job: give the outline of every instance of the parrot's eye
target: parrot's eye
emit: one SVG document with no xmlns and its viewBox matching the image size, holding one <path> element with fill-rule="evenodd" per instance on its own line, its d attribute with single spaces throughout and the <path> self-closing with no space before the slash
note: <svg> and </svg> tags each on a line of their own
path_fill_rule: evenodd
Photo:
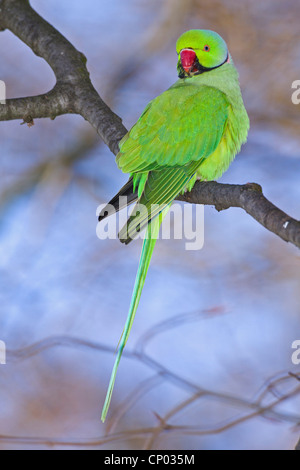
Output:
<svg viewBox="0 0 300 470">
<path fill-rule="evenodd" d="M 210 51 L 210 46 L 209 45 L 205 45 L 203 49 L 205 51 Z"/>
</svg>

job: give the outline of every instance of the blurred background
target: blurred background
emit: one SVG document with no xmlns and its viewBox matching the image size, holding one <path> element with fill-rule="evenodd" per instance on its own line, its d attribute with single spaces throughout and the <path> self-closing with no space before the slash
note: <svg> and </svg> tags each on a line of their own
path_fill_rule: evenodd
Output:
<svg viewBox="0 0 300 470">
<path fill-rule="evenodd" d="M 31 128 L 16 121 L 0 123 L 1 152 L 0 157 L 1 184 L 0 189 L 0 338 L 7 346 L 7 364 L 0 367 L 0 449 L 88 448 L 92 449 L 293 449 L 299 437 L 300 407 L 299 368 L 291 362 L 292 342 L 300 338 L 300 251 L 268 232 L 240 209 L 232 209 L 219 213 L 212 207 L 205 207 L 205 245 L 200 252 L 185 251 L 185 240 L 158 241 L 131 335 L 119 369 L 109 417 L 104 426 L 99 419 L 114 359 L 114 353 L 126 318 L 141 248 L 141 240 L 124 247 L 117 240 L 99 240 L 96 236 L 96 208 L 114 195 L 127 178 L 117 169 L 114 158 L 88 123 L 78 116 L 63 116 L 53 120 L 37 120 Z M 122 119 L 127 128 L 133 125 L 148 102 L 177 80 L 175 41 L 183 31 L 193 28 L 214 29 L 225 38 L 239 72 L 242 90 L 251 121 L 249 140 L 221 181 L 233 183 L 255 182 L 262 185 L 266 197 L 296 219 L 300 218 L 300 193 L 299 106 L 291 104 L 292 82 L 300 78 L 299 3 L 293 1 L 267 0 L 263 2 L 218 0 L 109 0 L 61 1 L 31 0 L 32 6 L 85 54 L 93 83 L 102 97 Z M 0 79 L 6 81 L 8 98 L 32 95 L 48 91 L 55 83 L 54 76 L 47 64 L 9 32 L 0 33 Z"/>
</svg>

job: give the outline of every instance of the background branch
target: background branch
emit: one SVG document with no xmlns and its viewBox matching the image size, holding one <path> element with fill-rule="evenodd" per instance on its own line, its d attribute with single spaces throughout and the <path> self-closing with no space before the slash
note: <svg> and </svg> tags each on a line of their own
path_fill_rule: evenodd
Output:
<svg viewBox="0 0 300 470">
<path fill-rule="evenodd" d="M 112 415 L 107 432 L 104 436 L 86 439 L 63 440 L 50 437 L 28 437 L 5 435 L 0 435 L 0 442 L 37 445 L 89 447 L 102 446 L 108 443 L 136 437 L 144 438 L 144 449 L 155 449 L 158 440 L 164 433 L 191 436 L 206 436 L 218 434 L 247 421 L 251 421 L 256 417 L 284 422 L 297 426 L 299 422 L 299 415 L 281 411 L 279 406 L 286 401 L 298 396 L 300 392 L 299 382 L 295 380 L 295 376 L 288 373 L 276 375 L 262 385 L 257 396 L 251 400 L 234 395 L 207 389 L 176 374 L 154 359 L 145 352 L 142 337 L 140 341 L 142 347 L 124 351 L 124 356 L 145 365 L 148 369 L 156 374 L 144 381 L 153 387 L 158 387 L 161 382 L 157 380 L 153 382 L 153 377 L 161 377 L 163 381 L 167 382 L 188 393 L 188 398 L 183 398 L 181 402 L 177 404 L 163 417 L 156 414 L 157 422 L 154 426 L 113 432 L 109 432 L 118 420 L 118 416 Z M 19 349 L 7 351 L 8 360 L 13 364 L 40 355 L 48 350 L 56 347 L 75 348 L 79 350 L 90 350 L 94 353 L 101 352 L 115 354 L 115 349 L 100 343 L 70 336 L 53 336 Z M 209 399 L 219 402 L 232 411 L 229 418 L 210 425 L 199 423 L 195 426 L 190 424 L 178 425 L 172 423 L 172 419 L 181 413 L 186 412 L 193 403 L 202 403 L 205 399 L 207 404 Z M 148 391 L 147 386 L 143 389 L 136 388 L 133 393 L 131 406 L 136 405 L 142 394 Z M 292 385 L 288 393 L 282 393 L 279 388 L 282 383 Z M 165 321 L 170 329 L 174 319 Z M 160 325 L 155 325 L 156 334 L 160 332 Z M 148 339 L 154 338 L 155 334 L 151 334 Z M 178 327 L 182 322 L 176 322 Z"/>
<path fill-rule="evenodd" d="M 86 65 L 86 58 L 81 52 L 77 51 L 71 43 L 31 8 L 28 0 L 0 0 L 0 28 L 7 28 L 29 46 L 36 55 L 45 59 L 52 69 L 56 78 L 56 84 L 53 89 L 46 94 L 24 98 L 8 99 L 5 105 L 0 105 L 0 120 L 22 119 L 29 124 L 35 118 L 43 118 L 48 117 L 52 119 L 62 114 L 73 113 L 79 114 L 90 123 L 113 153 L 118 154 L 118 143 L 127 131 L 120 118 L 105 104 L 92 84 Z M 243 209 L 263 226 L 284 240 L 300 248 L 300 222 L 294 219 L 279 209 L 264 197 L 261 187 L 255 184 L 237 185 L 226 185 L 213 182 L 202 182 L 196 184 L 191 193 L 178 197 L 179 200 L 199 204 L 214 205 L 218 211 L 232 207 L 239 207 Z"/>
</svg>

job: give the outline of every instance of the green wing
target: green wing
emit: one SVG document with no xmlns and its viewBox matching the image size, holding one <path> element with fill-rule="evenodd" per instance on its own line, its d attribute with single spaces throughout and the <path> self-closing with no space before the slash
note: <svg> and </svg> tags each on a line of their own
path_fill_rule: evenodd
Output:
<svg viewBox="0 0 300 470">
<path fill-rule="evenodd" d="M 141 181 L 139 188 L 139 199 L 132 215 L 119 233 L 119 237 L 122 242 L 128 243 L 182 191 L 187 185 L 203 161 L 216 150 L 223 136 L 229 113 L 229 104 L 224 94 L 219 90 L 212 87 L 191 85 L 180 81 L 149 104 L 135 125 L 120 143 L 120 151 L 117 157 L 117 162 L 122 171 L 133 175 L 135 181 Z"/>
<path fill-rule="evenodd" d="M 225 95 L 219 90 L 212 87 L 190 84 L 186 81 L 180 80 L 168 90 L 150 102 L 137 122 L 122 140 L 120 144 L 120 151 L 117 157 L 118 166 L 125 173 L 132 173 L 149 171 L 168 166 L 182 166 L 194 161 L 198 161 L 208 156 L 215 150 L 221 139 L 228 116 L 229 104 Z"/>
<path fill-rule="evenodd" d="M 122 242 L 127 244 L 135 238 L 137 234 L 145 228 L 149 222 L 165 209 L 185 187 L 199 166 L 199 162 L 192 162 L 184 167 L 171 167 L 149 172 L 144 189 L 136 205 L 133 210 L 133 215 L 130 216 L 127 222 L 120 232 L 119 237 Z"/>
</svg>

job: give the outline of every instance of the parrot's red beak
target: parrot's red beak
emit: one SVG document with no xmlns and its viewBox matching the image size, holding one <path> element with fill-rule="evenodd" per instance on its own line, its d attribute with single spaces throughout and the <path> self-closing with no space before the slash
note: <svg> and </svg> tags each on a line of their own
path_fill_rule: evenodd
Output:
<svg viewBox="0 0 300 470">
<path fill-rule="evenodd" d="M 197 58 L 196 53 L 191 49 L 184 49 L 180 51 L 180 57 L 181 63 L 183 68 L 186 73 L 190 73 L 191 71 L 192 70 Z"/>
</svg>

